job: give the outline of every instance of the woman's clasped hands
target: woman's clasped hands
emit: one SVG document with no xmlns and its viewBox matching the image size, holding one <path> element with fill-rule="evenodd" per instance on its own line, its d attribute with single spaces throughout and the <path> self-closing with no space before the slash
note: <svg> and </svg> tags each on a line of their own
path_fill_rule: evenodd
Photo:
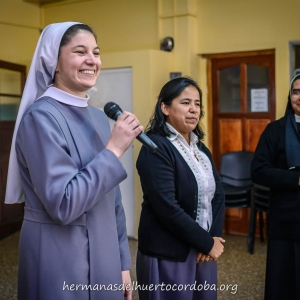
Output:
<svg viewBox="0 0 300 300">
<path fill-rule="evenodd" d="M 200 252 L 198 252 L 196 260 L 196 263 L 200 262 L 204 262 L 215 261 L 219 258 L 224 251 L 224 245 L 221 243 L 225 243 L 225 241 L 223 238 L 219 237 L 213 237 L 214 241 L 214 243 L 213 247 L 210 252 L 206 255 Z"/>
</svg>

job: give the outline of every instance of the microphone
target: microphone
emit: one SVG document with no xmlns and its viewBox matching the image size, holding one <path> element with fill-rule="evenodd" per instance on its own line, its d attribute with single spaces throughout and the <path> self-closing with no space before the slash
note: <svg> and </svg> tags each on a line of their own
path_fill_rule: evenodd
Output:
<svg viewBox="0 0 300 300">
<path fill-rule="evenodd" d="M 107 102 L 104 107 L 104 111 L 107 116 L 115 121 L 118 119 L 118 118 L 122 113 L 123 112 L 119 105 L 113 102 Z M 158 148 L 156 144 L 152 142 L 150 138 L 143 132 L 141 132 L 136 138 L 153 153 L 155 152 L 157 148 Z"/>
</svg>

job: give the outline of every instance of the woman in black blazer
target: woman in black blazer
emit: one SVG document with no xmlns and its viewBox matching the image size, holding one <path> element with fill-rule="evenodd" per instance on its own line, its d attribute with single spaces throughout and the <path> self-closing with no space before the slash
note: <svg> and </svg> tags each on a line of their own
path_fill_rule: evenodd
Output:
<svg viewBox="0 0 300 300">
<path fill-rule="evenodd" d="M 292 81 L 288 99 L 288 103 L 286 113 L 284 117 L 269 124 L 264 131 L 261 136 L 255 152 L 252 164 L 252 180 L 256 183 L 270 188 L 269 207 L 268 246 L 265 289 L 265 300 L 288 299 L 300 300 L 300 189 L 299 185 L 300 169 L 300 75 L 297 75 Z"/>
<path fill-rule="evenodd" d="M 151 119 L 146 132 L 158 147 L 156 152 L 152 153 L 143 146 L 138 157 L 137 166 L 143 192 L 143 201 L 138 234 L 137 275 L 138 283 L 141 287 L 139 291 L 140 300 L 148 299 L 165 300 L 190 300 L 194 299 L 205 300 L 217 299 L 216 285 L 217 281 L 216 261 L 222 253 L 224 241 L 221 237 L 224 215 L 224 196 L 222 186 L 210 153 L 206 146 L 201 141 L 205 134 L 198 123 L 203 115 L 202 98 L 202 93 L 196 82 L 189 78 L 182 77 L 174 79 L 165 84 L 160 93 L 154 114 Z M 143 286 L 148 288 L 143 290 Z"/>
</svg>

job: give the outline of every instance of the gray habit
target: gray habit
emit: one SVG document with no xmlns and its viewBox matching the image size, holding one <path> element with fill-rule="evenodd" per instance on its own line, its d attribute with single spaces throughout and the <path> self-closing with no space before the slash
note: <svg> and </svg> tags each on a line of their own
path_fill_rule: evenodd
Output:
<svg viewBox="0 0 300 300">
<path fill-rule="evenodd" d="M 126 173 L 118 159 L 111 151 L 105 149 L 110 133 L 109 125 L 105 114 L 93 107 L 76 107 L 61 103 L 49 97 L 44 97 L 33 104 L 24 115 L 17 134 L 16 145 L 17 156 L 25 195 L 25 214 L 21 233 L 19 249 L 19 271 L 18 300 L 55 300 L 92 299 L 119 300 L 123 298 L 121 270 L 130 270 L 130 258 L 126 230 L 125 217 L 118 184 L 126 178 Z"/>
</svg>

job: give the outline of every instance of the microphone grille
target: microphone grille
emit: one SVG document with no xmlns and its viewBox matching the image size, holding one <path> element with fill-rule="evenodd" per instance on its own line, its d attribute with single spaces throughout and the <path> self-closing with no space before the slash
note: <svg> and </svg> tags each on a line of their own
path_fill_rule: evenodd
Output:
<svg viewBox="0 0 300 300">
<path fill-rule="evenodd" d="M 122 113 L 122 109 L 116 103 L 112 102 L 109 102 L 105 104 L 104 109 L 105 114 L 110 118 L 114 120 L 116 120 L 118 116 L 118 113 Z"/>
</svg>

